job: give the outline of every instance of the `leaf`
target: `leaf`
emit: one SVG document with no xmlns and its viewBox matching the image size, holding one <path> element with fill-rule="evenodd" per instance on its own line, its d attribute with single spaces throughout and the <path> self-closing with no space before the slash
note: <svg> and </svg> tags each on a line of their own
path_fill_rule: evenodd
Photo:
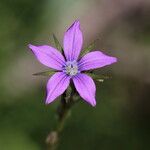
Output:
<svg viewBox="0 0 150 150">
<path fill-rule="evenodd" d="M 95 80 L 99 82 L 102 82 L 106 79 L 112 78 L 108 75 L 99 75 L 92 73 L 85 73 L 94 79 Z"/>
<path fill-rule="evenodd" d="M 88 53 L 93 49 L 94 49 L 96 42 L 100 39 L 97 39 L 95 40 L 88 46 L 81 51 L 80 57 L 81 57 Z"/>
<path fill-rule="evenodd" d="M 61 54 L 63 51 L 63 49 L 60 43 L 54 33 L 53 36 L 53 37 L 55 45 L 58 50 L 60 50 Z"/>
<path fill-rule="evenodd" d="M 45 71 L 32 74 L 35 76 L 50 76 L 54 74 L 56 72 L 53 70 L 49 70 L 51 71 Z"/>
</svg>

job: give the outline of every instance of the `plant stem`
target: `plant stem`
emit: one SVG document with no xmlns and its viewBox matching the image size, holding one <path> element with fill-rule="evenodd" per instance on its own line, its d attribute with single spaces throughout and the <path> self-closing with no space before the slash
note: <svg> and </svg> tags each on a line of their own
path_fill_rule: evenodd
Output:
<svg viewBox="0 0 150 150">
<path fill-rule="evenodd" d="M 64 94 L 61 96 L 61 100 L 60 105 L 59 105 L 57 110 L 58 120 L 58 124 L 55 130 L 55 131 L 50 132 L 46 140 L 47 146 L 48 146 L 48 150 L 55 150 L 57 149 L 60 138 L 61 132 L 63 131 L 64 127 L 66 121 L 69 116 L 70 112 L 70 109 L 77 100 L 74 100 L 74 97 L 76 93 L 75 94 L 75 90 L 73 86 L 71 87 L 70 85 L 70 89 L 66 90 Z"/>
</svg>

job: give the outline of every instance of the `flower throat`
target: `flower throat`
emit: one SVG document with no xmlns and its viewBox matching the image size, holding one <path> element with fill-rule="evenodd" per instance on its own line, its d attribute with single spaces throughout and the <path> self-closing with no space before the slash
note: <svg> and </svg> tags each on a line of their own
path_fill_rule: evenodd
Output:
<svg viewBox="0 0 150 150">
<path fill-rule="evenodd" d="M 76 75 L 79 71 L 78 70 L 78 66 L 76 61 L 67 61 L 65 66 L 64 67 L 64 72 L 69 75 L 72 76 Z"/>
</svg>

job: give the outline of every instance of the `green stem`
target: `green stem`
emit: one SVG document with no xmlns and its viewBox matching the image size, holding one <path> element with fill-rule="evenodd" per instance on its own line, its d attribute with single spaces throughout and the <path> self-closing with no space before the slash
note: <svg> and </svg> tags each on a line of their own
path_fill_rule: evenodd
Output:
<svg viewBox="0 0 150 150">
<path fill-rule="evenodd" d="M 74 87 L 70 87 L 69 91 L 70 89 L 69 95 L 67 92 L 69 92 L 67 91 L 61 96 L 61 100 L 60 105 L 59 105 L 57 110 L 58 120 L 58 124 L 55 130 L 55 131 L 50 132 L 46 140 L 47 146 L 48 146 L 48 150 L 56 150 L 60 139 L 61 132 L 63 131 L 64 127 L 66 121 L 69 116 L 70 112 L 70 108 L 74 105 L 77 100 L 74 100 L 75 91 Z"/>
</svg>

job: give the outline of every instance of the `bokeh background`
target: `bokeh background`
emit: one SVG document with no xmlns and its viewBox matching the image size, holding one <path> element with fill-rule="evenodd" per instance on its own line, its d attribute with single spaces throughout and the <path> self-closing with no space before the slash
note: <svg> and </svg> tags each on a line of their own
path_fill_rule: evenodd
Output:
<svg viewBox="0 0 150 150">
<path fill-rule="evenodd" d="M 59 100 L 48 106 L 44 105 L 45 85 L 47 81 L 48 77 L 36 77 L 31 74 L 48 69 L 37 61 L 27 46 L 30 43 L 37 45 L 48 44 L 54 45 L 52 38 L 54 32 L 62 43 L 64 31 L 78 18 L 81 23 L 81 28 L 84 34 L 84 48 L 95 39 L 100 38 L 96 45 L 96 48 L 106 53 L 117 57 L 119 62 L 111 66 L 100 69 L 97 74 L 111 74 L 112 78 L 104 81 L 103 83 L 96 83 L 97 87 L 97 106 L 93 108 L 85 103 L 81 100 L 72 110 L 72 115 L 68 120 L 63 133 L 59 147 L 59 150 L 150 150 L 150 55 L 150 0 L 58 0 L 44 0 L 40 1 L 34 0 L 0 0 L 0 150 L 46 150 L 45 139 L 48 133 L 55 128 L 57 121 L 55 113 Z"/>
</svg>

